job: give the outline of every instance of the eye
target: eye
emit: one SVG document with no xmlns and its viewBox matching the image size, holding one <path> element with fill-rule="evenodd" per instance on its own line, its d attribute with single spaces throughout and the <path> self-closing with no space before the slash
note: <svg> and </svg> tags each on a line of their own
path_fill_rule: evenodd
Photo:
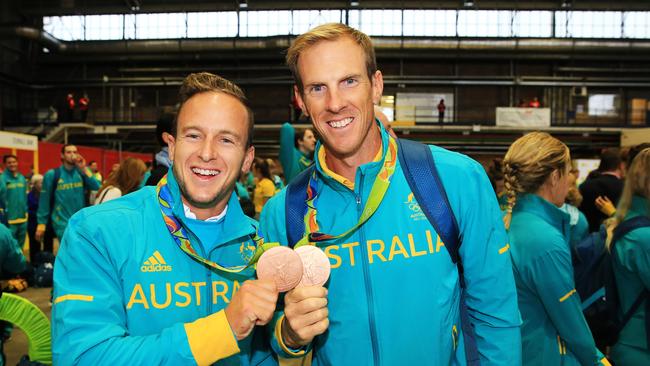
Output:
<svg viewBox="0 0 650 366">
<path fill-rule="evenodd" d="M 314 96 L 319 96 L 324 94 L 325 90 L 325 86 L 323 85 L 314 85 L 308 88 L 308 94 Z"/>
<path fill-rule="evenodd" d="M 225 144 L 234 144 L 235 142 L 234 140 L 230 138 L 225 137 L 221 139 L 221 142 Z"/>
<path fill-rule="evenodd" d="M 191 140 L 195 140 L 200 138 L 200 135 L 197 133 L 187 133 L 185 136 L 186 138 Z"/>
<path fill-rule="evenodd" d="M 348 78 L 343 81 L 343 86 L 346 87 L 353 87 L 357 85 L 358 85 L 358 80 L 355 78 Z"/>
</svg>

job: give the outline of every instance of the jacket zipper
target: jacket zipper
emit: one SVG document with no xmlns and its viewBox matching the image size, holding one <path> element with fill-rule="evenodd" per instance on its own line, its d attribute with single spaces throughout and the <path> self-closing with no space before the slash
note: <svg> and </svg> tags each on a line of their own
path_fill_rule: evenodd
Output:
<svg viewBox="0 0 650 366">
<path fill-rule="evenodd" d="M 212 290 L 211 277 L 212 273 L 210 269 L 205 266 L 203 267 L 206 267 L 206 287 L 207 297 L 205 300 L 206 303 L 207 313 L 205 316 L 208 316 L 212 314 Z M 203 246 L 203 243 L 200 243 L 201 254 L 203 258 L 207 258 L 205 250 Z"/>
<path fill-rule="evenodd" d="M 375 320 L 372 282 L 369 271 L 369 261 L 366 241 L 363 228 L 359 228 L 360 242 L 364 244 L 360 247 L 366 249 L 362 256 L 363 260 L 363 269 L 367 299 L 370 334 L 373 356 L 374 366 L 380 366 L 380 359 L 378 346 L 376 324 Z M 359 186 L 359 192 L 356 198 L 358 216 L 360 217 L 363 212 L 363 208 L 361 204 L 362 199 L 363 179 L 363 175 L 361 175 Z"/>
</svg>

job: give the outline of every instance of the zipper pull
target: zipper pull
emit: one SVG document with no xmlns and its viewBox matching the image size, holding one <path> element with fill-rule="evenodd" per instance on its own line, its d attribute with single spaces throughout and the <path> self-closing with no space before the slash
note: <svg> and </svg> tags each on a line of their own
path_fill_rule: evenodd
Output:
<svg viewBox="0 0 650 366">
<path fill-rule="evenodd" d="M 361 203 L 361 197 L 357 195 L 356 198 L 356 203 L 359 204 Z"/>
</svg>

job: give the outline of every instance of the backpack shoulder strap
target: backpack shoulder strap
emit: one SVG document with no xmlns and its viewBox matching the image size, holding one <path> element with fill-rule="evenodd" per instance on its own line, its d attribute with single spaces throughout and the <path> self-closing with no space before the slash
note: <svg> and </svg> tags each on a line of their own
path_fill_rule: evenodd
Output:
<svg viewBox="0 0 650 366">
<path fill-rule="evenodd" d="M 50 213 L 49 217 L 51 218 L 51 215 L 54 210 L 55 198 L 56 191 L 58 187 L 58 181 L 60 178 L 61 173 L 60 171 L 60 167 L 56 167 L 55 169 L 54 167 L 54 174 L 52 182 L 52 186 L 50 190 L 51 194 L 50 195 Z"/>
<path fill-rule="evenodd" d="M 440 236 L 454 263 L 460 263 L 459 251 L 461 240 L 457 222 L 436 168 L 430 149 L 427 145 L 414 141 L 403 139 L 398 139 L 398 156 L 404 175 L 413 194 L 425 215 L 436 231 Z"/>
<path fill-rule="evenodd" d="M 643 227 L 650 227 L 650 219 L 646 216 L 636 216 L 636 217 L 626 220 L 620 223 L 614 230 L 611 246 L 612 247 L 614 246 L 615 242 L 630 232 Z"/>
<path fill-rule="evenodd" d="M 312 165 L 299 174 L 286 186 L 285 209 L 285 218 L 287 238 L 289 247 L 293 248 L 304 235 L 304 219 L 307 209 L 306 201 L 307 187 L 311 176 L 315 167 Z"/>
</svg>

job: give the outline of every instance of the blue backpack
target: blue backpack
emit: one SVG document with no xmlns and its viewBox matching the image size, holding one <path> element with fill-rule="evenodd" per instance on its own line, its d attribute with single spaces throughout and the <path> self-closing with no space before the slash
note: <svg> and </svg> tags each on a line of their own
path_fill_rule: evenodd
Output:
<svg viewBox="0 0 650 366">
<path fill-rule="evenodd" d="M 648 289 L 641 292 L 631 307 L 619 318 L 621 308 L 618 290 L 613 269 L 614 258 L 606 248 L 607 233 L 605 227 L 601 226 L 599 231 L 592 233 L 580 242 L 572 251 L 572 258 L 574 269 L 574 278 L 576 290 L 582 301 L 582 308 L 587 322 L 598 345 L 612 346 L 617 342 L 620 332 L 646 299 L 650 299 Z M 620 223 L 614 231 L 611 245 L 611 249 L 619 239 L 634 230 L 644 227 L 650 227 L 650 218 L 643 216 L 638 216 Z M 646 327 L 648 338 L 648 345 L 650 345 L 650 301 L 646 301 Z"/>
<path fill-rule="evenodd" d="M 426 217 L 439 235 L 449 253 L 452 260 L 458 267 L 462 291 L 461 300 L 461 323 L 465 338 L 465 354 L 468 366 L 479 365 L 479 357 L 473 329 L 469 321 L 469 315 L 465 301 L 465 286 L 459 250 L 462 241 L 457 222 L 436 168 L 430 149 L 427 145 L 410 140 L 398 139 L 398 158 L 408 184 Z M 288 243 L 289 247 L 294 247 L 304 234 L 304 217 L 307 211 L 306 200 L 307 186 L 315 168 L 313 164 L 295 177 L 287 187 L 285 203 L 285 219 Z"/>
</svg>

